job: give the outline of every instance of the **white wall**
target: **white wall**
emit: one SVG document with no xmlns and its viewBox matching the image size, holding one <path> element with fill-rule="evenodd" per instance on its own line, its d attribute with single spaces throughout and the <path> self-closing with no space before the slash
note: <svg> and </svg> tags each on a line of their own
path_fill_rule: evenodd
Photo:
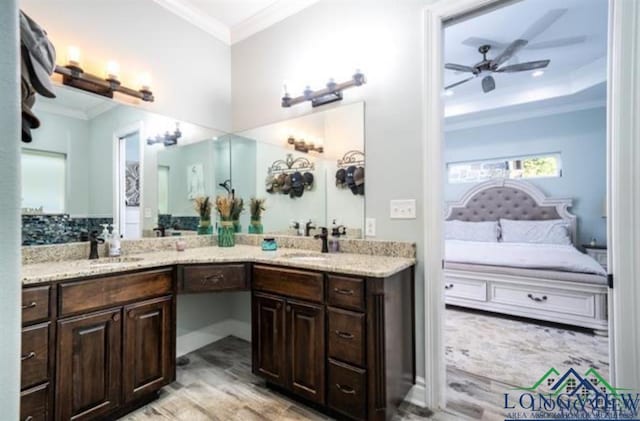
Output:
<svg viewBox="0 0 640 421">
<path fill-rule="evenodd" d="M 20 128 L 18 49 L 18 29 L 17 22 L 18 12 L 16 0 L 2 0 L 0 4 L 0 26 L 2 33 L 0 40 L 0 113 L 0 123 L 3 133 L 0 143 L 0 192 L 2 196 L 0 203 L 0 285 L 0 336 L 1 340 L 0 353 L 0 406 L 3 419 L 14 420 L 19 418 L 20 347 L 21 301 L 20 264 L 20 170 L 19 166 Z"/>
<path fill-rule="evenodd" d="M 366 215 L 377 219 L 377 238 L 418 242 L 418 256 L 422 256 L 422 193 L 421 134 L 422 126 L 421 103 L 422 63 L 422 8 L 430 0 L 353 0 L 347 1 L 323 0 L 313 6 L 233 46 L 232 59 L 233 129 L 239 131 L 309 112 L 310 104 L 299 105 L 286 110 L 280 107 L 282 85 L 285 80 L 292 95 L 298 95 L 308 83 L 314 88 L 321 88 L 331 76 L 338 82 L 348 79 L 357 67 L 366 74 L 368 82 L 365 86 L 345 91 L 345 103 L 364 100 L 366 104 L 365 126 L 367 157 L 366 188 Z M 417 307 L 416 314 L 418 376 L 424 372 L 423 325 L 423 268 L 419 261 L 416 286 Z M 407 221 L 389 220 L 389 199 L 417 199 L 417 219 Z"/>
<path fill-rule="evenodd" d="M 225 130 L 230 129 L 230 50 L 228 46 L 150 0 L 129 0 L 125 1 L 101 0 L 84 1 L 70 0 L 20 0 L 20 6 L 48 32 L 58 51 L 58 64 L 65 64 L 68 45 L 78 46 L 82 53 L 81 64 L 86 71 L 104 76 L 107 60 L 115 60 L 120 64 L 122 84 L 139 89 L 139 73 L 146 72 L 151 74 L 155 103 L 144 106 L 152 111 L 179 119 Z"/>
</svg>

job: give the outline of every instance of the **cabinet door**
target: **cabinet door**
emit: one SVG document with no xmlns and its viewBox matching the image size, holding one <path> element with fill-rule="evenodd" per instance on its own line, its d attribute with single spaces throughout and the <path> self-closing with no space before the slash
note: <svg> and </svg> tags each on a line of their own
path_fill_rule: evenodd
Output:
<svg viewBox="0 0 640 421">
<path fill-rule="evenodd" d="M 325 314 L 323 306 L 293 301 L 287 301 L 286 309 L 287 329 L 287 360 L 289 371 L 289 387 L 295 393 L 314 402 L 325 403 Z"/>
<path fill-rule="evenodd" d="M 253 357 L 253 369 L 254 373 L 263 377 L 268 381 L 286 387 L 285 344 L 284 305 L 285 301 L 281 298 L 262 294 L 253 294 L 253 331 L 252 335 Z"/>
<path fill-rule="evenodd" d="M 173 352 L 171 340 L 172 324 L 172 297 L 168 296 L 126 306 L 124 312 L 123 349 L 124 353 L 123 364 L 123 386 L 125 402 L 129 402 L 153 392 L 170 383 L 173 376 Z"/>
<path fill-rule="evenodd" d="M 80 420 L 99 418 L 119 405 L 121 374 L 121 308 L 91 314 L 58 321 L 57 362 L 57 371 L 56 382 L 57 386 L 56 419 L 67 420 L 71 419 Z"/>
</svg>

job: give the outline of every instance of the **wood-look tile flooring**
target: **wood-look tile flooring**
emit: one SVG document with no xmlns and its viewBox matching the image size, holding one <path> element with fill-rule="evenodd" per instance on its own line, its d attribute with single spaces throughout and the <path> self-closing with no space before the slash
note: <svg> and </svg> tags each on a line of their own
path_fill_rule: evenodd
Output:
<svg viewBox="0 0 640 421">
<path fill-rule="evenodd" d="M 191 362 L 185 366 L 177 366 L 177 381 L 164 388 L 156 401 L 123 418 L 130 421 L 153 420 L 198 421 L 203 420 L 249 420 L 330 420 L 326 416 L 267 388 L 262 380 L 251 373 L 251 344 L 243 340 L 230 336 L 186 355 Z M 501 385 L 490 380 L 470 375 L 450 367 L 448 371 L 449 391 L 449 401 L 447 408 L 459 414 L 435 413 L 407 403 L 402 405 L 395 420 L 421 420 L 428 419 L 440 421 L 465 420 L 505 420 L 500 415 L 499 400 L 504 390 Z"/>
</svg>

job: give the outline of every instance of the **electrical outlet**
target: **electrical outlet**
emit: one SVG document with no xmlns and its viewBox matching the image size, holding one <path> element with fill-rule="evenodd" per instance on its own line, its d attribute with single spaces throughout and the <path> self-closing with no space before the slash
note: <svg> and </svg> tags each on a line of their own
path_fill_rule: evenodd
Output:
<svg viewBox="0 0 640 421">
<path fill-rule="evenodd" d="M 376 234 L 376 222 L 375 218 L 366 218 L 365 229 L 365 235 L 368 237 L 374 237 Z"/>
<path fill-rule="evenodd" d="M 390 219 L 416 219 L 416 203 L 415 199 L 406 199 L 402 200 L 390 200 Z"/>
</svg>

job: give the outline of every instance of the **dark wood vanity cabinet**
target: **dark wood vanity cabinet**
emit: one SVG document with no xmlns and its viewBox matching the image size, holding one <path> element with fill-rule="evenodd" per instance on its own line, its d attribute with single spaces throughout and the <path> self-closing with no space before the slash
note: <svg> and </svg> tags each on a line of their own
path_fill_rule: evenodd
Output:
<svg viewBox="0 0 640 421">
<path fill-rule="evenodd" d="M 25 288 L 23 292 L 23 323 L 30 323 L 23 328 L 23 348 L 21 410 L 21 419 L 35 420 L 89 420 L 113 418 L 155 397 L 159 389 L 175 379 L 175 280 L 173 267 L 106 276 L 64 281 L 43 287 Z"/>
<path fill-rule="evenodd" d="M 387 278 L 367 278 L 329 274 L 260 265 L 255 265 L 253 272 L 253 372 L 270 382 L 307 401 L 315 403 L 332 414 L 344 418 L 363 420 L 384 420 L 390 418 L 415 382 L 413 267 Z"/>
</svg>

